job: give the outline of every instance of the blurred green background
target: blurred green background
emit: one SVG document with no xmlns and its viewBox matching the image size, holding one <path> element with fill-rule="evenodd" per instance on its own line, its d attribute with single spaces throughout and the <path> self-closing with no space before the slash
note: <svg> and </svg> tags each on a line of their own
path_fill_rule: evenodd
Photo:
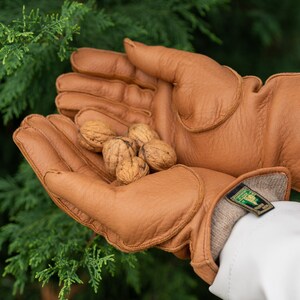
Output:
<svg viewBox="0 0 300 300">
<path fill-rule="evenodd" d="M 0 0 L 0 161 L 0 274 L 0 299 L 132 299 L 218 299 L 208 293 L 208 286 L 195 275 L 186 261 L 180 261 L 171 255 L 154 249 L 146 252 L 128 255 L 115 250 L 103 240 L 62 213 L 49 199 L 12 141 L 12 133 L 19 125 L 23 117 L 30 113 L 48 114 L 55 112 L 55 79 L 59 74 L 70 71 L 69 57 L 72 50 L 84 46 L 123 51 L 122 40 L 127 37 L 150 44 L 159 44 L 205 54 L 235 69 L 242 75 L 256 75 L 264 79 L 276 72 L 292 72 L 300 70 L 300 2 L 296 0 L 250 0 L 246 1 L 236 0 L 182 0 L 140 1 L 108 0 L 68 2 L 53 0 L 12 1 Z M 293 192 L 292 196 L 296 201 L 299 195 Z"/>
</svg>

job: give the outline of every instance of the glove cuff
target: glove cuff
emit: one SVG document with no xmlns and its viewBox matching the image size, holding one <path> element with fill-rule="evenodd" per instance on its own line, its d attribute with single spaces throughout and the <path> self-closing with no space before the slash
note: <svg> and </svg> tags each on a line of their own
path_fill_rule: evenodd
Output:
<svg viewBox="0 0 300 300">
<path fill-rule="evenodd" d="M 191 253 L 191 264 L 195 272 L 204 280 L 211 285 L 218 270 L 218 266 L 215 260 L 225 244 L 235 223 L 243 215 L 242 212 L 235 209 L 233 204 L 225 204 L 227 198 L 231 198 L 232 191 L 242 184 L 246 185 L 253 191 L 270 201 L 288 200 L 290 189 L 290 176 L 288 170 L 282 167 L 270 168 L 261 169 L 244 174 L 236 179 L 213 199 L 210 199 L 211 206 L 202 220 L 202 225 L 199 229 L 195 237 L 190 245 Z"/>
</svg>

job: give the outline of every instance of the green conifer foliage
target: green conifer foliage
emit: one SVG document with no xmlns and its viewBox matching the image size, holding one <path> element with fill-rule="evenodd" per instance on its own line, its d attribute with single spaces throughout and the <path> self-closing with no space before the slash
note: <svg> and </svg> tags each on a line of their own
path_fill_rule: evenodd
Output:
<svg viewBox="0 0 300 300">
<path fill-rule="evenodd" d="M 264 80 L 275 73 L 282 72 L 299 72 L 300 66 L 300 41 L 299 37 L 300 23 L 299 13 L 300 7 L 300 2 L 296 0 L 280 1 L 282 0 L 267 0 L 263 1 L 255 0 L 242 1 L 236 0 L 232 0 L 230 5 L 225 9 L 212 9 L 206 18 L 212 29 L 222 40 L 222 45 L 218 47 L 213 46 L 209 40 L 200 35 L 197 41 L 196 50 L 206 53 L 213 57 L 221 63 L 231 66 L 238 71 L 242 75 L 255 75 L 259 76 Z"/>
</svg>

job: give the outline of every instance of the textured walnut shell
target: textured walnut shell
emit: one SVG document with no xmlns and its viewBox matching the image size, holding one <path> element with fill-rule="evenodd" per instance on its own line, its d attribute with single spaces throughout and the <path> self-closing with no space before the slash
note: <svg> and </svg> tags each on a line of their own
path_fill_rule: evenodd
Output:
<svg viewBox="0 0 300 300">
<path fill-rule="evenodd" d="M 116 169 L 116 177 L 119 182 L 123 184 L 128 184 L 135 181 L 148 174 L 149 172 L 149 167 L 145 161 L 139 157 L 135 156 L 136 157 L 124 159 L 123 161 L 119 163 Z"/>
<path fill-rule="evenodd" d="M 95 151 L 95 147 L 90 146 L 82 136 L 79 132 L 78 135 L 78 142 L 80 145 L 82 147 L 90 151 L 96 152 L 100 152 L 99 151 Z"/>
<path fill-rule="evenodd" d="M 115 132 L 112 131 L 106 124 L 101 121 L 97 120 L 86 121 L 80 128 L 79 131 L 79 142 L 81 146 L 91 151 L 97 152 L 101 152 L 103 147 L 103 144 L 108 140 L 116 136 Z"/>
<path fill-rule="evenodd" d="M 140 147 L 144 144 L 152 140 L 153 139 L 159 139 L 159 136 L 157 132 L 152 129 L 149 125 L 140 123 L 136 123 L 138 124 L 133 124 L 133 125 L 129 127 L 127 136 L 133 139 L 137 142 L 138 147 Z"/>
<path fill-rule="evenodd" d="M 141 157 L 153 170 L 162 171 L 160 170 L 165 170 L 169 168 L 175 164 L 177 160 L 177 157 L 175 152 L 173 148 L 168 144 L 161 140 L 153 139 L 142 146 L 139 151 L 139 157 Z"/>
<path fill-rule="evenodd" d="M 114 137 L 104 143 L 102 151 L 104 162 L 107 170 L 110 174 L 115 176 L 116 174 L 116 169 L 119 163 L 128 158 L 132 159 L 136 154 L 137 152 L 136 143 L 133 139 L 126 137 Z"/>
</svg>

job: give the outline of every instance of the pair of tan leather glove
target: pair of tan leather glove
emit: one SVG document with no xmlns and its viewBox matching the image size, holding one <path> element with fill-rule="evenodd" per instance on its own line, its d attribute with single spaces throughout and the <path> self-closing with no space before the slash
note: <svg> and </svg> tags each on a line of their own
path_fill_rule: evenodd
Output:
<svg viewBox="0 0 300 300">
<path fill-rule="evenodd" d="M 71 60 L 74 72 L 60 76 L 57 81 L 58 96 L 55 103 L 61 115 L 51 115 L 45 118 L 39 115 L 28 115 L 14 134 L 15 142 L 36 173 L 44 187 L 56 204 L 74 219 L 105 237 L 109 243 L 123 251 L 130 252 L 155 247 L 171 252 L 181 258 L 189 258 L 196 273 L 208 283 L 212 283 L 218 269 L 216 260 L 234 224 L 246 211 L 226 201 L 237 188 L 245 188 L 251 193 L 256 192 L 270 201 L 288 200 L 291 185 L 289 171 L 292 176 L 292 187 L 300 191 L 300 133 L 298 129 L 300 122 L 300 74 L 280 74 L 272 76 L 263 86 L 259 78 L 251 76 L 242 77 L 230 68 L 222 66 L 206 56 L 162 47 L 151 47 L 125 38 L 125 54 L 108 51 L 84 48 L 73 53 Z M 112 177 L 105 170 L 102 157 L 84 149 L 77 142 L 78 125 L 90 119 L 99 119 L 108 123 L 119 134 L 124 134 L 131 123 L 147 123 L 159 133 L 160 137 L 175 148 L 179 164 L 168 170 L 149 175 L 127 186 L 114 186 Z"/>
</svg>

